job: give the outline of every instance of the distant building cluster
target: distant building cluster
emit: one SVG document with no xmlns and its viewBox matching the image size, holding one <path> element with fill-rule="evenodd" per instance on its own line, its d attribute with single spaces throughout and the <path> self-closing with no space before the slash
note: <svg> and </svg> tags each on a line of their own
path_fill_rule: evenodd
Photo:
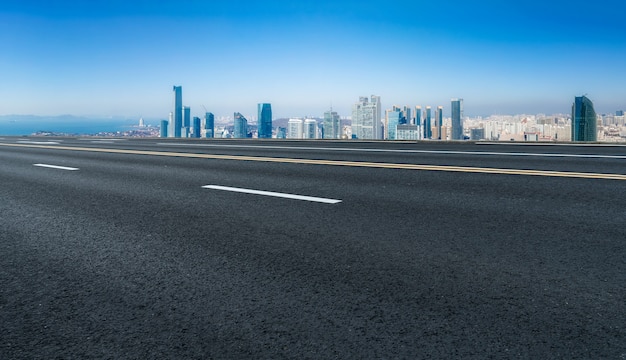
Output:
<svg viewBox="0 0 626 360">
<path fill-rule="evenodd" d="M 623 141 L 626 137 L 626 127 L 623 111 L 618 111 L 613 115 L 596 115 L 592 101 L 585 96 L 575 97 L 571 115 L 496 115 L 470 118 L 464 116 L 463 99 L 457 98 L 451 99 L 449 117 L 444 117 L 444 106 L 393 106 L 383 111 L 380 96 L 361 97 L 353 104 L 351 116 L 343 118 L 332 108 L 324 113 L 322 118 L 312 117 L 281 119 L 273 119 L 271 103 L 258 103 L 256 123 L 251 124 L 243 114 L 235 112 L 232 118 L 220 119 L 221 126 L 217 127 L 214 114 L 205 110 L 204 117 L 191 117 L 191 108 L 183 105 L 182 86 L 173 86 L 173 107 L 168 120 L 161 120 L 160 136 L 178 138 L 261 138 L 316 139 L 408 140 L 435 140 L 544 141 Z"/>
</svg>

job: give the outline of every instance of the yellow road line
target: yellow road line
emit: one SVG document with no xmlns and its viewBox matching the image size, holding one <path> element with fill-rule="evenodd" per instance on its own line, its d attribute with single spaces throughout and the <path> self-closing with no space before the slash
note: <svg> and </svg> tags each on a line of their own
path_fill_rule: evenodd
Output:
<svg viewBox="0 0 626 360">
<path fill-rule="evenodd" d="M 626 180 L 626 175 L 622 174 L 600 173 L 593 173 L 558 171 L 513 169 L 456 166 L 428 165 L 393 163 L 360 162 L 354 161 L 282 158 L 255 156 L 229 155 L 204 154 L 158 151 L 80 147 L 22 144 L 0 143 L 0 146 L 48 149 L 92 152 L 160 156 L 194 158 L 228 160 L 250 161 L 303 164 L 358 167 L 436 171 L 475 173 L 519 175 L 532 176 L 562 177 L 596 179 Z"/>
</svg>

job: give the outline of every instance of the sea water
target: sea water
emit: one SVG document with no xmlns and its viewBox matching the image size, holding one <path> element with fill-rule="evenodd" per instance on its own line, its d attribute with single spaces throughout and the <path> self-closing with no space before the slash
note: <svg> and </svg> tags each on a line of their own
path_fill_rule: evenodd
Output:
<svg viewBox="0 0 626 360">
<path fill-rule="evenodd" d="M 137 120 L 103 119 L 82 119 L 72 120 L 36 119 L 12 119 L 4 117 L 0 119 L 0 135 L 11 136 L 26 136 L 38 132 L 50 132 L 74 135 L 85 135 L 96 134 L 102 132 L 113 132 L 129 130 L 134 125 L 138 124 Z"/>
</svg>

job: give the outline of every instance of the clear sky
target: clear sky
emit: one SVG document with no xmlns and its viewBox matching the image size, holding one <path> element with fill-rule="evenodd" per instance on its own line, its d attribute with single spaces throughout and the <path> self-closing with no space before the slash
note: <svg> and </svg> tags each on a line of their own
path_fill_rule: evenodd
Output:
<svg viewBox="0 0 626 360">
<path fill-rule="evenodd" d="M 620 0 L 570 1 L 462 1 L 276 0 L 272 1 L 194 0 L 120 0 L 60 1 L 4 0 L 0 2 L 0 114 L 120 116 L 166 118 L 172 107 L 172 85 L 183 85 L 183 101 L 196 117 L 204 112 L 202 105 L 219 116 L 240 112 L 253 115 L 259 102 L 272 102 L 274 117 L 319 116 L 332 105 L 341 115 L 350 115 L 351 106 L 360 96 L 381 95 L 384 109 L 396 105 L 443 105 L 448 117 L 451 98 L 464 98 L 465 115 L 570 112 L 574 96 L 588 94 L 599 113 L 626 109 L 626 3 Z"/>
</svg>

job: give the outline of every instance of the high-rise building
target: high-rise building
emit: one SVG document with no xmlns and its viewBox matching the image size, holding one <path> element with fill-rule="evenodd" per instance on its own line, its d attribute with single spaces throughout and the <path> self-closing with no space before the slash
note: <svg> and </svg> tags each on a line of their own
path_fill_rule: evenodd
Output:
<svg viewBox="0 0 626 360">
<path fill-rule="evenodd" d="M 464 138 L 462 119 L 463 115 L 463 99 L 451 99 L 451 140 L 463 140 Z"/>
<path fill-rule="evenodd" d="M 182 86 L 173 86 L 174 97 L 174 101 L 173 118 L 170 122 L 170 137 L 181 138 L 181 129 L 183 126 L 183 117 L 182 94 Z"/>
<path fill-rule="evenodd" d="M 383 134 L 382 127 L 382 109 L 381 100 L 380 96 L 372 95 L 370 97 L 370 102 L 374 108 L 374 114 L 375 118 L 374 119 L 375 126 L 376 131 L 375 136 L 376 139 L 382 139 Z"/>
<path fill-rule="evenodd" d="M 438 106 L 437 108 L 435 122 L 437 123 L 435 124 L 437 135 L 437 139 L 441 140 L 445 140 L 447 139 L 442 139 L 441 134 L 442 136 L 442 131 L 441 131 L 443 123 L 443 106 Z"/>
<path fill-rule="evenodd" d="M 195 138 L 200 138 L 201 128 L 201 119 L 198 117 L 193 117 L 193 121 L 191 135 L 190 137 Z"/>
<path fill-rule="evenodd" d="M 160 125 L 160 137 L 162 138 L 166 138 L 168 135 L 168 124 L 169 124 L 167 120 L 161 120 Z"/>
<path fill-rule="evenodd" d="M 624 116 L 624 111 L 622 110 L 618 110 L 615 115 L 618 116 Z"/>
<path fill-rule="evenodd" d="M 233 137 L 236 138 L 247 138 L 247 120 L 243 115 L 238 112 L 234 112 L 234 124 Z"/>
<path fill-rule="evenodd" d="M 575 97 L 575 101 L 572 107 L 572 112 L 571 141 L 597 141 L 597 118 L 592 101 L 585 96 Z"/>
<path fill-rule="evenodd" d="M 402 118 L 400 122 L 400 124 L 412 124 L 411 109 L 409 106 L 404 106 L 402 112 Z"/>
<path fill-rule="evenodd" d="M 258 106 L 258 138 L 272 138 L 272 115 L 271 104 L 267 103 L 259 103 Z"/>
<path fill-rule="evenodd" d="M 392 140 L 397 140 L 397 128 L 401 123 L 403 115 L 399 108 L 395 107 L 394 108 L 386 111 L 385 120 L 385 139 Z"/>
<path fill-rule="evenodd" d="M 168 130 L 168 137 L 174 137 L 174 124 L 173 126 L 174 120 L 174 113 L 172 112 L 169 113 Z"/>
<path fill-rule="evenodd" d="M 415 119 L 414 124 L 418 126 L 421 126 L 422 124 L 422 113 L 421 106 L 416 106 L 415 109 Z"/>
<path fill-rule="evenodd" d="M 333 112 L 331 108 L 331 110 L 324 113 L 323 129 L 323 139 L 337 139 L 341 138 L 341 131 L 340 118 L 337 112 Z"/>
<path fill-rule="evenodd" d="M 213 138 L 214 136 L 214 126 L 215 128 L 214 114 L 210 112 L 206 112 L 205 114 L 204 121 L 204 127 L 203 125 L 204 131 L 204 137 L 209 138 Z"/>
<path fill-rule="evenodd" d="M 316 139 L 317 137 L 317 121 L 314 119 L 305 119 L 304 123 L 303 132 L 303 138 L 308 139 Z"/>
<path fill-rule="evenodd" d="M 303 121 L 300 119 L 295 119 L 293 118 L 288 120 L 287 138 L 292 139 L 301 139 L 303 135 Z"/>
<path fill-rule="evenodd" d="M 183 106 L 183 127 L 182 131 L 185 132 L 186 130 L 187 134 L 191 134 L 191 122 L 190 107 L 187 106 Z"/>
<path fill-rule="evenodd" d="M 362 139 L 380 139 L 381 117 L 381 113 L 380 96 L 371 95 L 371 102 L 369 102 L 367 97 L 360 97 L 359 101 L 353 105 L 352 114 L 352 134 L 353 138 Z"/>
<path fill-rule="evenodd" d="M 426 106 L 425 113 L 424 125 L 423 126 L 424 139 L 428 139 L 432 138 L 431 117 L 432 116 L 431 112 L 431 108 L 430 106 Z"/>
</svg>

